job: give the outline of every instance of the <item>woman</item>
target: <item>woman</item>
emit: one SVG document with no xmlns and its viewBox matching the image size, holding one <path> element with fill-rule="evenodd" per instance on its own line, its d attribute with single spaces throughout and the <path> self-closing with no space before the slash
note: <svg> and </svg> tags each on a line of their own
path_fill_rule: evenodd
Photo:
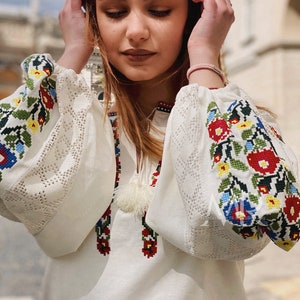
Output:
<svg viewBox="0 0 300 300">
<path fill-rule="evenodd" d="M 220 49 L 235 16 L 229 0 L 184 1 L 180 0 L 95 0 L 86 3 L 84 13 L 79 0 L 67 0 L 59 17 L 66 45 L 64 53 L 56 64 L 49 55 L 34 55 L 25 60 L 24 67 L 27 74 L 26 84 L 14 94 L 1 102 L 1 145 L 2 156 L 1 211 L 4 216 L 24 223 L 50 258 L 42 299 L 246 299 L 243 284 L 243 260 L 264 248 L 270 238 L 280 246 L 292 246 L 299 238 L 298 215 L 291 213 L 298 204 L 299 194 L 292 171 L 296 171 L 296 161 L 288 148 L 279 138 L 272 118 L 264 111 L 258 112 L 246 95 L 236 85 L 227 83 L 219 64 Z M 100 104 L 90 91 L 80 73 L 96 44 L 100 47 L 105 77 L 105 105 Z M 271 130 L 277 134 L 275 138 L 268 134 Z M 89 34 L 84 33 L 87 20 Z M 285 209 L 281 209 L 286 193 Z M 235 125 L 243 133 L 235 132 Z"/>
</svg>

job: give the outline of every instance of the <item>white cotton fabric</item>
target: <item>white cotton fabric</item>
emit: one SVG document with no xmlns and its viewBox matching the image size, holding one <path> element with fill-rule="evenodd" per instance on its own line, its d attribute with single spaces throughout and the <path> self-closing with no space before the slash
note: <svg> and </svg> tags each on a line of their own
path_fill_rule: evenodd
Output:
<svg viewBox="0 0 300 300">
<path fill-rule="evenodd" d="M 0 186 L 0 209 L 2 215 L 23 222 L 35 237 L 43 250 L 50 256 L 44 286 L 43 300 L 97 300 L 101 299 L 116 300 L 142 299 L 147 300 L 241 300 L 246 299 L 243 283 L 244 267 L 243 260 L 260 251 L 269 241 L 265 238 L 258 240 L 245 240 L 233 232 L 228 225 L 223 226 L 223 218 L 209 193 L 212 182 L 209 174 L 204 172 L 200 165 L 210 164 L 208 157 L 201 155 L 207 147 L 203 133 L 204 106 L 212 98 L 231 99 L 242 92 L 233 84 L 214 92 L 196 85 L 185 86 L 178 95 L 172 114 L 156 111 L 153 118 L 153 124 L 166 132 L 162 170 L 147 215 L 147 223 L 159 233 L 157 254 L 148 259 L 142 252 L 143 242 L 141 233 L 143 229 L 141 218 L 122 211 L 113 203 L 110 246 L 112 252 L 105 257 L 97 251 L 94 226 L 105 211 L 112 199 L 116 169 L 112 129 L 108 119 L 104 120 L 103 109 L 86 85 L 83 78 L 72 71 L 56 66 L 52 77 L 57 83 L 58 103 L 47 130 L 36 136 L 31 149 L 11 170 L 7 170 Z M 120 143 L 121 155 L 121 171 L 120 186 L 127 184 L 136 173 L 136 150 L 121 131 Z M 147 161 L 139 175 L 150 184 L 158 162 Z M 12 101 L 12 96 L 2 101 Z M 207 218 L 213 211 L 213 218 Z M 35 82 L 37 90 L 40 82 Z"/>
</svg>

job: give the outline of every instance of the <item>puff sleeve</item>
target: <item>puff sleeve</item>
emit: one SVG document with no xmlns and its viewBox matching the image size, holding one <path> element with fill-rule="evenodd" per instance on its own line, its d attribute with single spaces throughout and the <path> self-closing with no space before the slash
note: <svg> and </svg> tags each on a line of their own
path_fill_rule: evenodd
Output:
<svg viewBox="0 0 300 300">
<path fill-rule="evenodd" d="M 83 77 L 72 70 L 65 69 L 57 65 L 49 54 L 29 56 L 22 64 L 25 76 L 25 84 L 18 89 L 14 94 L 0 101 L 0 213 L 5 217 L 22 222 L 34 236 L 41 247 L 49 256 L 59 256 L 76 251 L 98 219 L 110 203 L 114 185 L 115 167 L 114 151 L 112 130 L 108 120 L 104 116 L 103 108 L 89 89 Z"/>
<path fill-rule="evenodd" d="M 233 83 L 222 89 L 212 90 L 194 84 L 182 88 L 178 95 L 167 125 L 161 173 L 154 198 L 147 213 L 147 221 L 150 226 L 178 248 L 196 257 L 210 259 L 238 260 L 248 258 L 262 250 L 270 240 L 283 249 L 288 250 L 299 240 L 300 208 L 299 186 L 296 180 L 297 170 L 297 162 L 295 156 L 282 139 L 271 116 L 266 112 L 257 110 L 247 95 Z"/>
</svg>

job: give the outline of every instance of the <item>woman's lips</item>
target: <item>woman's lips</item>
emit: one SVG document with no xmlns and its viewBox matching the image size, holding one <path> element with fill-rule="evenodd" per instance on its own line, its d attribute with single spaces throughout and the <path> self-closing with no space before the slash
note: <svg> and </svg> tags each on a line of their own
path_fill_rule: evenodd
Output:
<svg viewBox="0 0 300 300">
<path fill-rule="evenodd" d="M 150 51 L 143 49 L 129 49 L 127 50 L 122 52 L 122 54 L 126 56 L 130 61 L 141 62 L 146 60 L 154 56 L 155 54 L 155 52 Z"/>
</svg>

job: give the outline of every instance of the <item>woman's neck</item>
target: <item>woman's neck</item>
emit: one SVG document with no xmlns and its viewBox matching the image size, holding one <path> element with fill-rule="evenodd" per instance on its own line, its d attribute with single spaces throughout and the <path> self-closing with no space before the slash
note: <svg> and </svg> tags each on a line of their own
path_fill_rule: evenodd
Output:
<svg viewBox="0 0 300 300">
<path fill-rule="evenodd" d="M 177 78 L 174 77 L 166 80 L 143 82 L 134 84 L 128 87 L 128 92 L 129 96 L 133 98 L 133 100 L 137 102 L 145 115 L 145 116 L 149 116 L 160 101 L 167 102 L 165 103 L 174 104 L 176 95 L 178 92 L 178 88 L 179 86 Z"/>
</svg>

